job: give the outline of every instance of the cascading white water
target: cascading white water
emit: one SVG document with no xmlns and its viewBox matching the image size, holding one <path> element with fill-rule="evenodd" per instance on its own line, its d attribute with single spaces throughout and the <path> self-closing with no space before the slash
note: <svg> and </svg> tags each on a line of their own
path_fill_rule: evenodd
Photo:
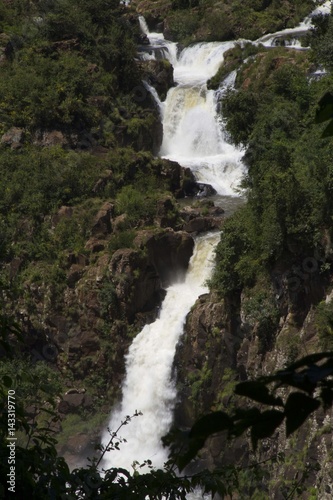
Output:
<svg viewBox="0 0 333 500">
<path fill-rule="evenodd" d="M 174 66 L 177 61 L 177 44 L 166 40 L 165 39 L 162 33 L 150 32 L 146 22 L 143 16 L 139 16 L 139 22 L 141 30 L 149 39 L 150 44 L 149 47 L 149 52 L 145 52 L 141 53 L 141 59 L 156 59 L 156 52 L 162 54 L 164 59 L 167 59 Z"/>
<path fill-rule="evenodd" d="M 105 455 L 103 467 L 121 466 L 129 469 L 134 461 L 142 462 L 148 458 L 157 467 L 162 467 L 168 454 L 161 446 L 160 438 L 169 430 L 176 393 L 172 377 L 172 366 L 177 343 L 182 333 L 185 320 L 188 313 L 198 296 L 207 291 L 204 285 L 213 267 L 213 255 L 219 236 L 215 234 L 202 237 L 197 240 L 193 257 L 184 283 L 176 283 L 169 287 L 158 318 L 153 324 L 145 326 L 133 342 L 126 358 L 126 376 L 123 388 L 123 398 L 119 409 L 112 414 L 109 427 L 113 432 L 127 415 L 131 415 L 137 410 L 144 414 L 132 420 L 130 424 L 121 429 L 121 436 L 128 441 L 121 444 L 121 451 L 110 452 Z M 243 167 L 241 161 L 242 151 L 227 142 L 221 121 L 216 112 L 215 92 L 207 90 L 206 81 L 214 75 L 223 59 L 223 53 L 235 43 L 201 43 L 184 50 L 177 59 L 177 45 L 164 40 L 163 35 L 150 32 L 141 18 L 141 27 L 150 39 L 151 47 L 141 58 L 155 58 L 154 50 L 159 51 L 173 64 L 175 80 L 179 85 L 169 91 L 166 101 L 162 104 L 155 94 L 163 118 L 164 136 L 161 155 L 177 161 L 184 166 L 189 166 L 195 173 L 198 180 L 212 185 L 218 193 L 234 195 L 233 187 L 238 184 L 243 174 Z M 256 41 L 270 45 L 272 38 L 278 33 Z M 226 79 L 225 85 L 232 85 L 235 77 L 235 72 Z M 326 2 L 320 9 L 325 12 L 332 2 Z M 110 439 L 107 432 L 102 439 L 105 446 Z M 310 26 L 306 20 L 306 30 Z M 289 35 L 296 31 L 288 30 Z"/>
<path fill-rule="evenodd" d="M 191 307 L 199 296 L 208 291 L 205 282 L 209 278 L 214 262 L 213 256 L 215 247 L 220 236 L 212 233 L 197 239 L 185 281 L 181 283 L 176 283 L 169 287 L 161 309 L 159 318 L 153 323 L 145 326 L 133 341 L 126 358 L 126 376 L 123 388 L 123 397 L 119 410 L 113 413 L 108 427 L 114 431 L 126 415 L 132 415 L 136 410 L 141 411 L 144 415 L 135 418 L 125 427 L 121 429 L 121 436 L 128 441 L 121 444 L 121 452 L 117 451 L 109 452 L 106 456 L 103 466 L 108 468 L 114 466 L 130 468 L 134 460 L 141 462 L 147 459 L 151 460 L 154 466 L 161 468 L 167 459 L 167 452 L 161 446 L 161 437 L 167 433 L 172 422 L 172 416 L 176 395 L 176 390 L 172 377 L 172 367 L 177 343 L 183 331 L 184 322 Z M 105 434 L 102 442 L 105 446 L 109 440 L 109 434 Z"/>
<path fill-rule="evenodd" d="M 164 105 L 163 134 L 163 141 L 160 153 L 162 157 L 177 161 L 181 165 L 192 170 L 198 181 L 211 184 L 218 193 L 232 196 L 236 194 L 235 189 L 238 185 L 244 173 L 244 169 L 241 159 L 243 151 L 228 142 L 221 119 L 216 112 L 216 93 L 211 90 L 207 90 L 206 81 L 215 74 L 223 60 L 224 52 L 234 46 L 235 42 L 215 42 L 213 43 L 200 43 L 183 50 L 174 68 L 174 77 L 178 85 L 169 91 Z"/>
<path fill-rule="evenodd" d="M 284 39 L 290 37 L 290 42 L 286 41 L 286 46 L 290 46 L 295 49 L 303 49 L 303 48 L 300 42 L 297 38 L 292 38 L 304 34 L 311 28 L 312 24 L 312 19 L 315 15 L 322 14 L 329 14 L 331 9 L 332 0 L 328 0 L 318 7 L 295 28 L 288 28 L 277 32 L 272 34 L 265 35 L 257 40 L 256 43 L 260 43 L 267 47 L 271 47 L 275 46 L 280 39 Z"/>
</svg>

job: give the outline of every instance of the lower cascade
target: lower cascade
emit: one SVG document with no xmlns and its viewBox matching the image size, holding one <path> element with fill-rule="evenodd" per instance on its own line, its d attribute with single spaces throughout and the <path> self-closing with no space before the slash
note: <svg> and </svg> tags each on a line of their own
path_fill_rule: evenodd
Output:
<svg viewBox="0 0 333 500">
<path fill-rule="evenodd" d="M 161 439 L 168 431 L 172 422 L 176 391 L 175 385 L 172 379 L 172 369 L 176 346 L 182 333 L 186 317 L 197 298 L 208 291 L 206 284 L 214 265 L 214 253 L 220 234 L 210 233 L 196 239 L 194 252 L 190 262 L 188 271 L 183 282 L 176 282 L 167 289 L 167 293 L 162 305 L 159 317 L 154 323 L 145 326 L 135 338 L 129 349 L 126 359 L 126 376 L 123 386 L 123 394 L 120 408 L 112 414 L 109 424 L 109 429 L 114 432 L 127 415 L 131 416 L 137 411 L 142 412 L 142 416 L 135 417 L 128 425 L 121 428 L 120 437 L 128 442 L 121 442 L 120 451 L 116 450 L 106 453 L 103 467 L 108 468 L 117 466 L 130 469 L 134 461 L 141 463 L 145 460 L 151 460 L 154 467 L 162 467 L 167 459 L 167 451 L 161 446 Z M 109 441 L 110 434 L 106 432 L 102 440 L 105 447 Z"/>
</svg>

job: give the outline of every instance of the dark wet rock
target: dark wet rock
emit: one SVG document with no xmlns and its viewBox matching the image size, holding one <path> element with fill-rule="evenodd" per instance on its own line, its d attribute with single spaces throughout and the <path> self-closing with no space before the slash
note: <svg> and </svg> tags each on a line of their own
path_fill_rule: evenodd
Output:
<svg viewBox="0 0 333 500">
<path fill-rule="evenodd" d="M 216 191 L 211 185 L 203 183 L 197 183 L 194 179 L 190 179 L 184 183 L 183 187 L 185 196 L 192 197 L 205 197 L 212 196 L 216 194 Z"/>
<path fill-rule="evenodd" d="M 103 237 L 111 233 L 112 231 L 111 217 L 112 217 L 114 210 L 114 205 L 109 202 L 105 202 L 98 212 L 94 220 L 93 225 L 91 229 L 91 235 L 95 237 L 99 236 Z"/>
<path fill-rule="evenodd" d="M 191 257 L 193 252 L 194 242 L 191 236 L 185 232 L 180 231 L 175 233 L 172 229 L 152 236 L 147 240 L 146 245 L 149 258 L 157 271 L 162 281 L 163 287 L 168 286 L 174 277 L 175 275 L 182 276 L 185 274 Z"/>
<path fill-rule="evenodd" d="M 149 257 L 144 255 L 140 251 L 132 249 L 119 249 L 113 254 L 109 267 L 112 278 L 112 283 L 114 284 L 115 294 L 114 300 L 119 314 L 124 314 L 131 324 L 134 320 L 136 313 L 141 312 L 147 312 L 155 308 L 160 302 L 161 281 L 154 267 L 151 263 Z"/>
<path fill-rule="evenodd" d="M 174 86 L 173 72 L 173 68 L 171 64 L 167 60 L 164 59 L 160 60 L 148 60 L 140 62 L 140 66 L 142 70 L 144 75 L 144 79 L 148 81 L 148 83 L 154 87 L 162 100 L 164 100 L 169 89 Z"/>
<path fill-rule="evenodd" d="M 190 233 L 200 233 L 222 228 L 224 221 L 223 219 L 214 217 L 208 217 L 210 216 L 203 217 L 199 216 L 190 220 L 190 221 L 183 225 L 183 230 Z"/>
</svg>

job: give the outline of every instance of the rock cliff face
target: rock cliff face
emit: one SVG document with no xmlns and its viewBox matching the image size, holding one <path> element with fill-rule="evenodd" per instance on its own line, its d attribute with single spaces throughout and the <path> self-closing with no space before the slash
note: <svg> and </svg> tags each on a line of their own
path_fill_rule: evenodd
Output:
<svg viewBox="0 0 333 500">
<path fill-rule="evenodd" d="M 303 356 L 323 350 L 319 337 L 314 305 L 323 299 L 329 305 L 332 295 L 325 296 L 330 283 L 320 276 L 314 259 L 309 260 L 308 273 L 303 273 L 303 281 L 289 278 L 289 289 L 281 269 L 276 268 L 273 273 L 275 283 L 281 283 L 276 290 L 277 314 L 275 323 L 267 323 L 264 329 L 262 319 L 254 319 L 254 301 L 246 292 L 221 300 L 213 293 L 200 297 L 188 317 L 184 336 L 178 348 L 175 363 L 178 384 L 180 388 L 179 399 L 175 415 L 176 427 L 189 428 L 199 416 L 218 409 L 229 412 L 235 406 L 243 406 L 245 401 L 232 395 L 235 382 L 270 374 Z M 284 458 L 270 466 L 268 475 L 264 482 L 264 488 L 269 498 L 280 499 L 296 477 L 300 478 L 309 465 L 308 477 L 304 477 L 305 492 L 299 498 L 309 498 L 309 488 L 314 486 L 321 498 L 331 498 L 333 490 L 332 464 L 331 457 L 327 450 L 332 444 L 332 412 L 325 413 L 321 411 L 310 418 L 292 438 L 287 439 L 282 428 L 270 439 L 265 439 L 261 444 L 257 453 L 253 454 L 250 441 L 246 435 L 228 442 L 223 434 L 208 439 L 199 460 L 204 466 L 213 467 L 229 464 L 247 466 L 252 463 L 268 460 L 275 454 L 282 453 Z M 268 308 L 267 302 L 261 309 Z M 305 268 L 308 262 L 302 261 Z"/>
<path fill-rule="evenodd" d="M 69 252 L 66 260 L 64 284 L 59 289 L 46 278 L 37 284 L 27 279 L 25 285 L 25 297 L 17 304 L 27 340 L 25 349 L 35 355 L 35 359 L 47 361 L 61 373 L 69 391 L 59 400 L 58 409 L 62 424 L 56 430 L 66 429 L 70 419 L 85 412 L 91 417 L 97 410 L 103 415 L 109 413 L 112 403 L 118 397 L 124 373 L 125 354 L 133 336 L 146 324 L 155 320 L 158 309 L 165 295 L 165 289 L 175 275 L 181 276 L 185 274 L 193 250 L 194 242 L 191 234 L 182 230 L 182 226 L 188 224 L 178 213 L 174 200 L 170 195 L 157 202 L 155 229 L 144 228 L 129 232 L 130 240 L 119 240 L 118 249 L 113 246 L 123 234 L 119 229 L 126 219 L 124 215 L 118 216 L 113 202 L 109 201 L 101 203 L 90 223 L 89 237 L 85 246 L 85 253 Z M 60 435 L 60 451 L 73 466 L 77 464 L 77 454 L 91 451 L 91 443 L 99 440 L 101 428 L 98 424 L 94 429 L 90 428 L 83 433 L 76 429 L 65 431 L 71 437 L 64 443 Z M 52 217 L 50 223 L 53 231 L 62 225 L 70 224 L 77 212 L 76 207 L 63 206 Z M 181 191 L 181 170 L 177 164 L 166 162 L 162 175 L 171 176 L 170 181 L 177 193 Z M 200 214 L 207 209 L 203 201 L 194 211 L 197 222 L 207 220 Z M 10 264 L 13 277 L 19 271 L 21 260 Z M 204 222 L 193 234 L 207 227 Z M 217 210 L 214 220 L 221 216 L 221 210 Z M 210 204 L 209 211 L 214 212 L 214 207 Z"/>
</svg>

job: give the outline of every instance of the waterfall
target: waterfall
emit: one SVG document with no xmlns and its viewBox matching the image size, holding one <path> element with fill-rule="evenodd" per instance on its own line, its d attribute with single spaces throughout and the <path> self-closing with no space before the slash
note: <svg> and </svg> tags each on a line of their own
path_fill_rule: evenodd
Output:
<svg viewBox="0 0 333 500">
<path fill-rule="evenodd" d="M 126 375 L 122 390 L 122 400 L 119 408 L 111 414 L 109 430 L 114 431 L 127 415 L 133 415 L 136 410 L 142 412 L 142 416 L 137 417 L 121 429 L 120 434 L 127 442 L 122 442 L 120 451 L 112 451 L 105 454 L 103 468 L 115 466 L 130 469 L 134 461 L 142 462 L 149 459 L 157 467 L 162 467 L 167 459 L 167 451 L 161 447 L 161 437 L 167 433 L 172 422 L 176 391 L 172 375 L 172 368 L 177 343 L 182 333 L 186 317 L 197 298 L 208 290 L 205 284 L 210 275 L 214 262 L 213 256 L 219 238 L 219 234 L 207 234 L 196 239 L 194 251 L 184 283 L 176 282 L 168 288 L 158 319 L 153 323 L 144 327 L 134 340 L 126 357 Z M 242 152 L 226 140 L 221 120 L 216 111 L 217 104 L 215 92 L 207 89 L 206 81 L 215 74 L 223 59 L 224 52 L 233 46 L 235 42 L 201 43 L 183 50 L 177 58 L 177 45 L 166 41 L 160 33 L 150 33 L 142 17 L 140 23 L 142 31 L 147 35 L 150 41 L 147 51 L 140 54 L 143 59 L 160 57 L 161 51 L 174 67 L 174 77 L 178 85 L 170 90 L 164 103 L 160 101 L 156 92 L 146 84 L 158 104 L 163 121 L 164 137 L 160 155 L 178 161 L 181 165 L 190 167 L 199 181 L 211 184 L 220 193 L 234 195 L 233 186 L 238 184 L 243 172 L 241 161 Z M 104 446 L 108 443 L 110 436 L 106 432 L 103 439 Z"/>
<path fill-rule="evenodd" d="M 146 22 L 143 16 L 139 16 L 139 22 L 142 33 L 148 37 L 150 44 L 148 48 L 149 52 L 144 51 L 139 54 L 142 59 L 167 59 L 174 66 L 177 61 L 177 44 L 166 40 L 165 39 L 162 33 L 150 32 Z"/>
<path fill-rule="evenodd" d="M 158 319 L 153 323 L 144 327 L 134 340 L 126 357 L 126 371 L 121 404 L 112 414 L 109 425 L 110 430 L 114 431 L 126 416 L 141 410 L 143 415 L 134 419 L 119 432 L 127 442 L 122 442 L 120 451 L 112 451 L 105 454 L 103 468 L 124 467 L 129 470 L 133 462 L 151 460 L 155 467 L 162 467 L 167 458 L 167 453 L 161 446 L 161 438 L 170 428 L 176 396 L 176 390 L 172 377 L 172 368 L 176 347 L 182 333 L 187 314 L 198 297 L 207 291 L 205 284 L 212 270 L 214 251 L 219 238 L 219 234 L 209 234 L 196 239 L 194 253 L 184 282 L 176 282 L 168 288 Z M 161 33 L 150 33 L 142 17 L 140 21 L 142 31 L 147 34 L 151 44 L 141 52 L 142 59 L 164 57 L 174 65 L 174 77 L 177 85 L 168 92 L 165 102 L 161 103 L 156 93 L 150 88 L 160 108 L 163 119 L 163 140 L 160 155 L 178 162 L 183 166 L 191 168 L 199 181 L 211 184 L 219 194 L 235 196 L 235 190 L 245 172 L 241 160 L 243 151 L 230 144 L 217 111 L 217 96 L 225 91 L 226 87 L 234 83 L 236 73 L 230 74 L 217 92 L 207 89 L 206 81 L 215 74 L 223 60 L 224 52 L 237 42 L 200 43 L 184 49 L 178 57 L 176 44 L 166 41 Z M 273 37 L 295 34 L 296 28 L 260 38 L 256 43 L 272 44 Z M 309 21 L 305 20 L 298 28 L 298 32 L 309 28 Z M 323 13 L 332 2 L 326 2 L 319 10 Z M 105 446 L 109 441 L 109 434 L 105 433 L 102 441 Z"/>
<path fill-rule="evenodd" d="M 178 162 L 182 166 L 190 168 L 195 175 L 198 181 L 211 184 L 218 194 L 235 196 L 237 188 L 244 174 L 244 167 L 241 161 L 243 151 L 232 144 L 228 141 L 221 118 L 217 112 L 217 93 L 207 89 L 206 81 L 216 73 L 223 59 L 223 53 L 234 46 L 235 42 L 213 42 L 211 43 L 200 43 L 185 49 L 181 53 L 174 68 L 174 77 L 178 85 L 169 90 L 164 106 L 163 133 L 163 141 L 160 153 L 161 156 Z M 225 85 L 233 84 L 230 79 Z"/>
<path fill-rule="evenodd" d="M 135 418 L 126 426 L 122 428 L 120 434 L 127 442 L 121 444 L 121 450 L 107 453 L 102 467 L 108 468 L 112 466 L 124 467 L 130 470 L 134 460 L 141 462 L 147 459 L 151 460 L 154 466 L 161 468 L 167 459 L 167 451 L 161 447 L 161 437 L 167 433 L 172 422 L 176 393 L 176 389 L 172 377 L 172 367 L 177 343 L 182 333 L 186 317 L 191 307 L 199 296 L 208 291 L 205 282 L 209 278 L 214 262 L 213 258 L 215 247 L 219 239 L 219 235 L 211 233 L 202 237 L 197 238 L 187 274 L 184 282 L 177 282 L 169 287 L 158 318 L 154 323 L 145 326 L 135 338 L 126 357 L 126 377 L 123 386 L 123 395 L 120 408 L 113 413 L 108 427 L 114 431 L 126 415 L 132 415 L 136 410 L 141 411 L 143 415 Z M 105 434 L 102 444 L 107 445 L 109 439 L 109 434 Z"/>
<path fill-rule="evenodd" d="M 311 28 L 312 24 L 312 19 L 315 15 L 322 14 L 329 14 L 331 9 L 332 0 L 328 0 L 318 7 L 295 28 L 288 28 L 277 32 L 272 34 L 268 34 L 258 39 L 255 43 L 260 43 L 267 47 L 273 47 L 278 44 L 279 40 L 283 40 L 286 46 L 290 46 L 294 49 L 304 50 L 304 47 L 302 47 L 298 37 L 303 35 Z"/>
</svg>

